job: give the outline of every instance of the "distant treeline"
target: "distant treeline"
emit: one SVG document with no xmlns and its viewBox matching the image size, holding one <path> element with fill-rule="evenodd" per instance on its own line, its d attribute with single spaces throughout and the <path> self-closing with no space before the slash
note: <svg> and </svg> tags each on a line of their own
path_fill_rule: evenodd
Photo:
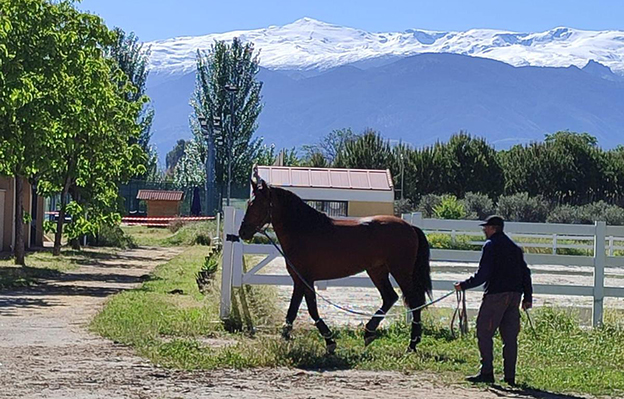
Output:
<svg viewBox="0 0 624 399">
<path fill-rule="evenodd" d="M 598 147 L 596 138 L 588 134 L 563 131 L 547 135 L 544 141 L 514 146 L 508 150 L 496 151 L 485 139 L 462 132 L 454 135 L 446 142 L 439 142 L 429 147 L 415 148 L 406 144 L 393 145 L 376 132 L 370 130 L 358 135 L 347 129 L 333 132 L 316 145 L 304 147 L 304 157 L 298 158 L 293 151 L 287 152 L 283 162 L 288 165 L 302 165 L 326 167 L 389 169 L 393 176 L 395 188 L 400 192 L 403 188 L 403 197 L 415 204 L 419 203 L 422 196 L 429 194 L 451 194 L 463 199 L 468 192 L 484 194 L 496 201 L 502 195 L 525 193 L 532 197 L 540 196 L 555 205 L 582 205 L 601 201 L 622 206 L 624 202 L 624 147 L 620 146 L 608 151 Z"/>
</svg>

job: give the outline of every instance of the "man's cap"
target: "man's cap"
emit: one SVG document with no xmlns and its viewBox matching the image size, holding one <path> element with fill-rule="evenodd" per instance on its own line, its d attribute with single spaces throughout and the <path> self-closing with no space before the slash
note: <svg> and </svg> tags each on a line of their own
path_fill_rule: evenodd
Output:
<svg viewBox="0 0 624 399">
<path fill-rule="evenodd" d="M 504 219 L 499 216 L 493 215 L 486 218 L 485 222 L 480 224 L 480 226 L 493 226 L 504 227 Z"/>
</svg>

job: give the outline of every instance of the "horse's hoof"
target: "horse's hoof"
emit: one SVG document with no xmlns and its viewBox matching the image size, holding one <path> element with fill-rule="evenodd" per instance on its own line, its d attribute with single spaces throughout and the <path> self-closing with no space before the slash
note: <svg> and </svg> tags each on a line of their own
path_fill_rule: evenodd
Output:
<svg viewBox="0 0 624 399">
<path fill-rule="evenodd" d="M 375 332 L 365 331 L 364 338 L 364 343 L 366 348 L 369 344 L 371 344 L 376 338 L 377 340 L 377 335 Z"/>
<path fill-rule="evenodd" d="M 335 342 L 333 343 L 327 344 L 326 349 L 326 354 L 329 355 L 333 355 L 335 352 L 337 345 Z"/>
</svg>

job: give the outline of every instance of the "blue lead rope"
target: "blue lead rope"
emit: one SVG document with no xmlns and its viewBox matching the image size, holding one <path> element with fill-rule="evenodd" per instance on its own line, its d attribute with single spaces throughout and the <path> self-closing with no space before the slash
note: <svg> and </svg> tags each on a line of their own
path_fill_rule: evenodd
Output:
<svg viewBox="0 0 624 399">
<path fill-rule="evenodd" d="M 261 232 L 279 252 L 291 268 L 306 286 L 309 289 L 330 305 L 338 309 L 351 314 L 375 318 L 396 317 L 402 317 L 415 311 L 421 310 L 430 306 L 448 297 L 454 293 L 455 289 L 450 291 L 438 298 L 430 301 L 420 306 L 407 310 L 403 313 L 391 315 L 379 314 L 374 314 L 358 311 L 344 307 L 335 303 L 316 292 L 316 291 L 303 277 L 286 256 L 282 250 L 266 232 L 266 228 Z"/>
</svg>

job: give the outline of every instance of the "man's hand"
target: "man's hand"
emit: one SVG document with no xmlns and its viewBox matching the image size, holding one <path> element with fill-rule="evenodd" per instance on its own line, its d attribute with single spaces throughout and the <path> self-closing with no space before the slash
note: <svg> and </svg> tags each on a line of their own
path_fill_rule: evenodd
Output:
<svg viewBox="0 0 624 399">
<path fill-rule="evenodd" d="M 531 309 L 532 307 L 532 301 L 523 301 L 522 304 L 522 309 L 524 310 Z"/>
<path fill-rule="evenodd" d="M 461 283 L 460 282 L 456 282 L 455 284 L 454 282 L 454 287 L 456 291 L 462 291 Z"/>
</svg>

